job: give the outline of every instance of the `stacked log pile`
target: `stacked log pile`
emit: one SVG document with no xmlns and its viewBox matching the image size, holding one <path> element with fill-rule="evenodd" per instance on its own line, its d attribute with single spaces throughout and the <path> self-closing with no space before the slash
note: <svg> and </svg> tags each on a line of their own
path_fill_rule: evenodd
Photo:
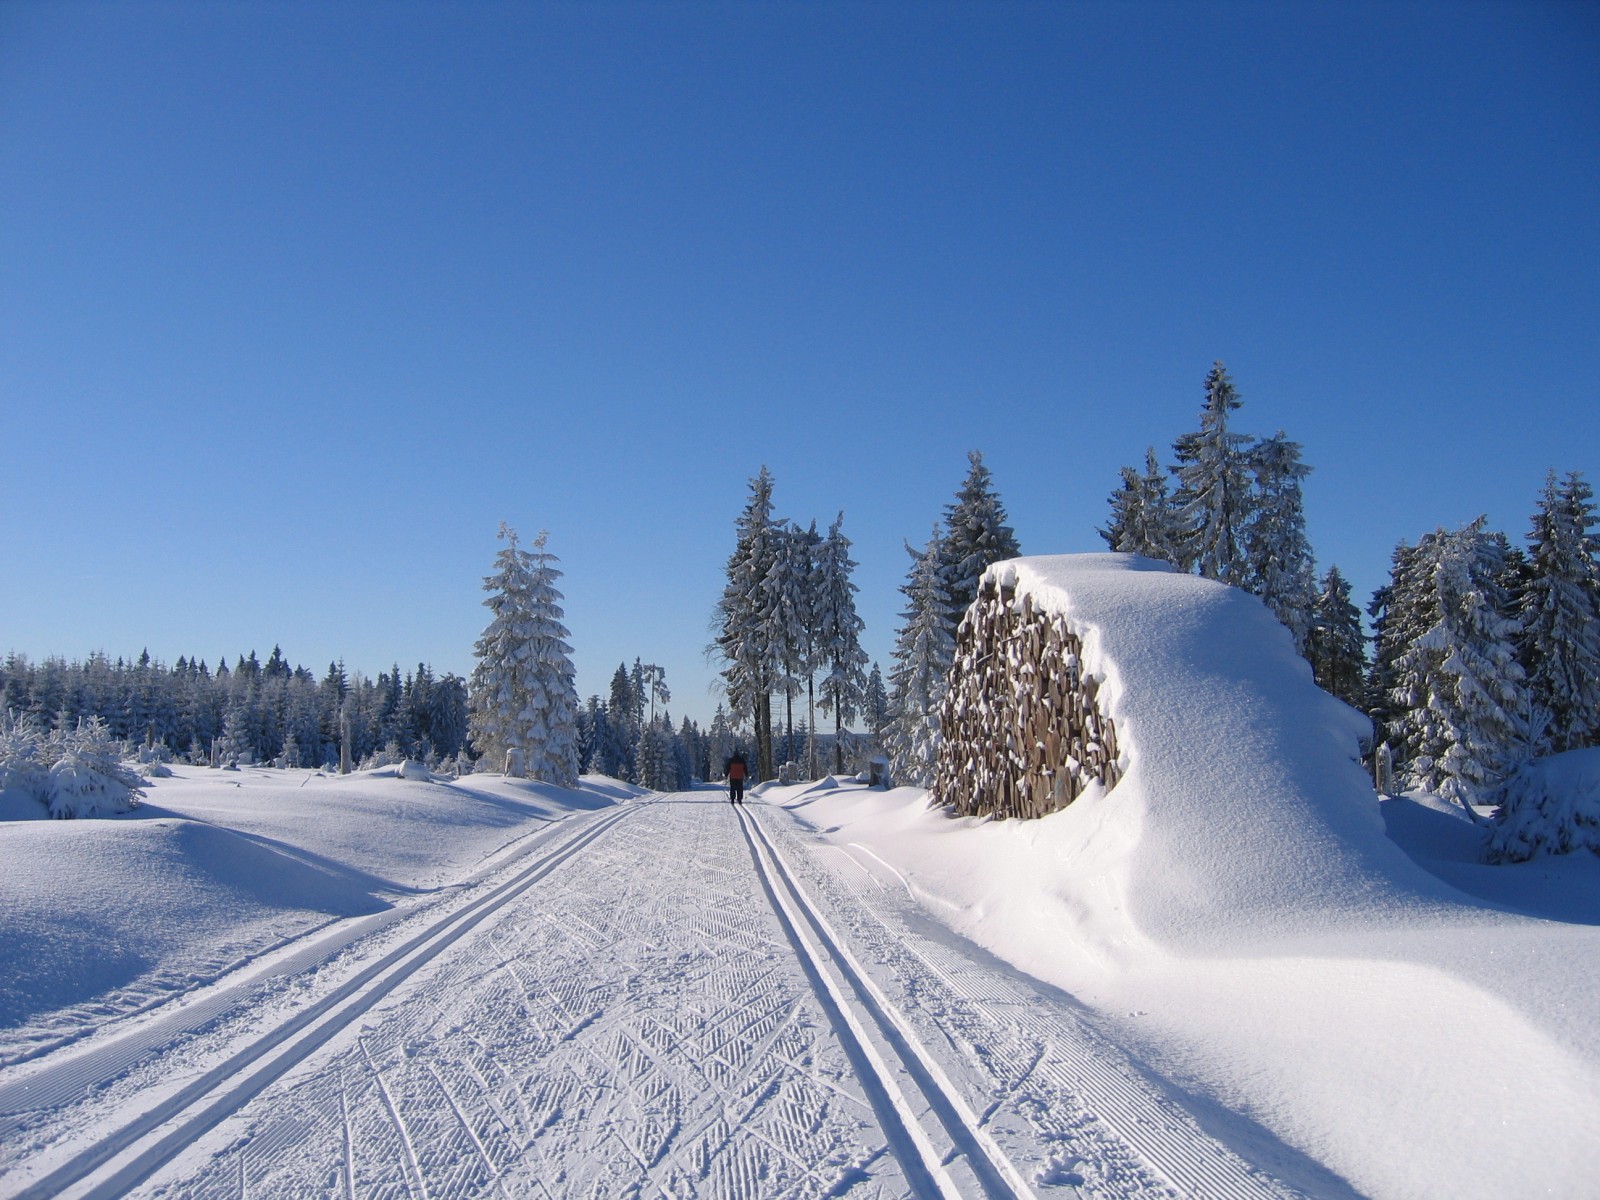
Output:
<svg viewBox="0 0 1600 1200">
<path fill-rule="evenodd" d="M 1093 781 L 1109 789 L 1120 777 L 1115 729 L 1096 703 L 1100 680 L 1082 670 L 1082 643 L 1061 615 L 1040 610 L 1026 592 L 1018 599 L 1014 588 L 985 577 L 978 596 L 958 628 L 956 654 L 941 715 L 941 739 L 932 791 L 934 799 L 961 814 L 1034 819 L 1067 806 Z"/>
</svg>

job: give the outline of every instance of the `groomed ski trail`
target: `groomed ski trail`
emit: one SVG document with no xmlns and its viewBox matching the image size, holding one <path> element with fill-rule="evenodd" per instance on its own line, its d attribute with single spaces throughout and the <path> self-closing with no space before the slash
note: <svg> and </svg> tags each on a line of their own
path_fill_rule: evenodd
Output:
<svg viewBox="0 0 1600 1200">
<path fill-rule="evenodd" d="M 306 1004 L 263 1009 L 253 1032 L 209 1067 L 130 1115 L 122 1103 L 164 1074 L 161 1057 L 132 1067 L 82 1102 L 62 1127 L 95 1132 L 56 1140 L 35 1131 L 42 1154 L 0 1157 L 0 1196 L 343 1197 L 829 1197 L 1213 1196 L 1226 1200 L 1298 1195 L 1203 1132 L 1176 1099 L 1064 1004 L 951 939 L 926 936 L 903 887 L 883 888 L 876 873 L 821 847 L 785 810 L 704 791 L 669 795 L 570 818 L 449 910 L 350 944 L 338 987 L 305 982 Z"/>
</svg>

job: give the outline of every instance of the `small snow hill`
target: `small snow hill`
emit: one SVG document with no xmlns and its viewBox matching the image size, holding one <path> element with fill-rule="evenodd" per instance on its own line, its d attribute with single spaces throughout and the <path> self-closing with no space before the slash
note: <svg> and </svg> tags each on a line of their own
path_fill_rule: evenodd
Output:
<svg viewBox="0 0 1600 1200">
<path fill-rule="evenodd" d="M 1091 554 L 1018 559 L 990 569 L 1045 610 L 1061 613 L 1084 641 L 1085 669 L 1105 679 L 1100 700 L 1119 731 L 1124 779 L 1109 793 L 1092 793 L 1068 810 L 1085 851 L 1073 871 L 1094 873 L 1120 899 L 1134 935 L 1192 952 L 1234 945 L 1238 937 L 1299 936 L 1317 929 L 1388 922 L 1396 909 L 1437 908 L 1438 885 L 1386 837 L 1378 800 L 1359 762 L 1361 740 L 1371 735 L 1370 720 L 1318 688 L 1286 630 L 1257 598 L 1234 588 L 1172 570 L 1167 564 L 1131 555 Z"/>
</svg>

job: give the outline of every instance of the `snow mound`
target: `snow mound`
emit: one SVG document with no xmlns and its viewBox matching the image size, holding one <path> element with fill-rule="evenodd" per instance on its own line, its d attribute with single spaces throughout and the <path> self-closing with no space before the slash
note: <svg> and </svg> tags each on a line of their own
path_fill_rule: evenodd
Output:
<svg viewBox="0 0 1600 1200">
<path fill-rule="evenodd" d="M 1063 843 L 1081 848 L 1071 871 L 1091 877 L 1102 895 L 1114 896 L 1136 932 L 1165 944 L 1197 950 L 1235 942 L 1238 932 L 1274 936 L 1421 903 L 1436 886 L 1386 838 L 1377 798 L 1358 760 L 1369 720 L 1317 687 L 1286 630 L 1257 598 L 1232 587 L 1172 571 L 1166 564 L 1122 553 L 1020 558 L 989 568 L 998 581 L 1031 596 L 1036 606 L 1062 614 L 1084 643 L 1085 670 L 1104 679 L 1099 700 L 1118 730 L 1124 778 L 1108 792 L 1091 791 L 1047 821 L 1073 827 Z"/>
<path fill-rule="evenodd" d="M 370 879 L 294 852 L 291 847 L 198 821 L 171 818 L 119 821 L 26 822 L 6 830 L 7 870 L 0 874 L 0 909 L 6 917 L 0 940 L 0 1030 L 14 1026 L 41 1012 L 97 1001 L 97 1008 L 135 1008 L 217 974 L 251 954 L 333 918 L 376 912 L 388 903 L 373 894 Z M 71 894 L 61 892 L 60 863 L 72 862 Z"/>
</svg>

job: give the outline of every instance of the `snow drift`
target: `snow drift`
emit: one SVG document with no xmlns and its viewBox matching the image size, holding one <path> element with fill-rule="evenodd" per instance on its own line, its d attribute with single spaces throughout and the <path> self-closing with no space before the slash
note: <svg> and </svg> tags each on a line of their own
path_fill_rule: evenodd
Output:
<svg viewBox="0 0 1600 1200">
<path fill-rule="evenodd" d="M 1285 628 L 1257 598 L 1229 586 L 1172 571 L 1166 564 L 1128 554 L 1089 554 L 1019 559 L 990 568 L 992 574 L 1048 611 L 1060 612 L 1083 641 L 1084 668 L 1104 680 L 1100 699 L 1121 736 L 1123 780 L 1109 792 L 1093 789 L 1066 811 L 1086 851 L 1073 873 L 1097 878 L 1123 895 L 1128 917 L 1138 934 L 1196 951 L 1227 943 L 1244 927 L 1269 935 L 1356 919 L 1381 919 L 1384 908 L 1415 904 L 1431 884 L 1386 838 L 1376 795 L 1359 763 L 1360 742 L 1371 734 L 1368 719 L 1318 688 Z"/>
</svg>

